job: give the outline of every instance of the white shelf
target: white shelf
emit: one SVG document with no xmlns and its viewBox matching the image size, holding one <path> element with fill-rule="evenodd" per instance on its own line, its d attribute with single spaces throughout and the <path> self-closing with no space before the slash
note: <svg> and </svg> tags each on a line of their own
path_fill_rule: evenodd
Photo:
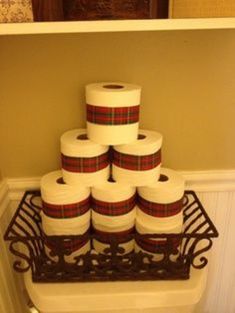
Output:
<svg viewBox="0 0 235 313">
<path fill-rule="evenodd" d="M 108 21 L 89 21 L 67 22 L 50 22 L 18 23 L 0 24 L 0 35 L 14 35 L 37 34 L 82 33 L 111 32 L 143 31 L 158 31 L 181 30 L 195 30 L 218 29 L 235 29 L 235 18 L 196 18 L 192 19 L 175 19 L 141 20 L 130 20 Z"/>
</svg>

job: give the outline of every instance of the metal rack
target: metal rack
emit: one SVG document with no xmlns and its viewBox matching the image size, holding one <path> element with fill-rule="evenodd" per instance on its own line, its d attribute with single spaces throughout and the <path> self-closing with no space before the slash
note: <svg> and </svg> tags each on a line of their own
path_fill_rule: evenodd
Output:
<svg viewBox="0 0 235 313">
<path fill-rule="evenodd" d="M 212 248 L 213 238 L 219 237 L 216 229 L 194 191 L 185 191 L 183 212 L 184 218 L 184 225 L 182 234 L 152 234 L 142 235 L 138 234 L 134 231 L 128 235 L 128 240 L 134 239 L 137 243 L 147 239 L 159 241 L 164 240 L 164 245 L 159 245 L 158 252 L 161 258 L 157 259 L 151 254 L 143 252 L 133 252 L 126 254 L 115 236 L 110 237 L 110 244 L 104 254 L 98 254 L 92 249 L 85 254 L 76 257 L 73 263 L 66 262 L 66 257 L 72 253 L 67 248 L 69 243 L 75 240 L 87 241 L 97 239 L 99 235 L 93 233 L 92 229 L 84 235 L 80 236 L 52 236 L 46 237 L 42 230 L 40 213 L 41 211 L 41 200 L 39 191 L 26 191 L 15 214 L 12 219 L 5 234 L 4 239 L 9 242 L 9 249 L 12 254 L 16 256 L 13 267 L 17 272 L 23 273 L 31 269 L 33 282 L 71 282 L 94 281 L 115 281 L 138 280 L 167 280 L 188 279 L 190 276 L 190 267 L 201 269 L 207 265 L 208 261 L 206 253 Z M 48 240 L 54 244 L 48 256 L 47 247 Z"/>
</svg>

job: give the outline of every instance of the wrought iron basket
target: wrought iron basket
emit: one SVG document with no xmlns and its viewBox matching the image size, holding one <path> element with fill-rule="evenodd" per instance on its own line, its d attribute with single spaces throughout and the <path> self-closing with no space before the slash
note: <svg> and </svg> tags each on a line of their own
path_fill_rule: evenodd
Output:
<svg viewBox="0 0 235 313">
<path fill-rule="evenodd" d="M 15 214 L 12 219 L 5 234 L 4 239 L 9 242 L 9 251 L 18 258 L 13 263 L 13 268 L 18 272 L 23 273 L 29 270 L 32 272 L 32 280 L 35 282 L 66 282 L 99 281 L 154 280 L 169 280 L 188 279 L 190 276 L 190 267 L 201 269 L 208 264 L 207 253 L 212 246 L 212 239 L 219 236 L 216 229 L 199 200 L 194 191 L 185 191 L 183 213 L 184 219 L 183 232 L 180 234 L 154 234 L 140 235 L 134 231 L 128 235 L 130 241 L 132 238 L 135 242 L 156 240 L 156 242 L 164 241 L 164 244 L 159 246 L 157 255 L 146 253 L 142 251 L 136 252 L 133 251 L 126 254 L 119 241 L 114 237 L 110 237 L 110 242 L 108 247 L 103 254 L 97 254 L 92 247 L 90 251 L 74 258 L 74 262 L 68 262 L 65 258 L 71 254 L 71 250 L 68 250 L 68 243 L 74 240 L 89 240 L 100 239 L 91 230 L 83 236 L 52 236 L 46 237 L 43 232 L 41 225 L 41 200 L 39 191 L 26 191 Z M 54 243 L 48 255 L 48 240 Z"/>
</svg>

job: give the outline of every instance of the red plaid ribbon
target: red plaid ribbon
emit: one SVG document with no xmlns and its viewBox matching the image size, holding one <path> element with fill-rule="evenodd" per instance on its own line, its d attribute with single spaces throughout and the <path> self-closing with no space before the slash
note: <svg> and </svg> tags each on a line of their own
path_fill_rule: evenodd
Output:
<svg viewBox="0 0 235 313">
<path fill-rule="evenodd" d="M 123 243 L 130 241 L 132 238 L 132 236 L 131 236 L 134 232 L 134 227 L 131 229 L 119 232 L 105 232 L 95 229 L 94 228 L 95 239 L 103 243 L 110 243 L 114 242 Z"/>
<path fill-rule="evenodd" d="M 127 107 L 109 107 L 95 106 L 88 104 L 87 105 L 87 121 L 95 124 L 108 125 L 121 125 L 137 123 L 139 120 L 139 105 Z"/>
<path fill-rule="evenodd" d="M 95 157 L 86 158 L 84 157 L 72 157 L 61 154 L 62 164 L 62 168 L 70 172 L 79 173 L 92 173 L 101 170 L 105 168 L 109 165 L 109 151 L 105 152 L 105 153 Z"/>
<path fill-rule="evenodd" d="M 106 202 L 98 200 L 94 198 L 92 198 L 92 209 L 96 212 L 103 215 L 114 216 L 118 216 L 129 213 L 134 207 L 136 203 L 136 195 L 133 195 L 132 197 L 126 200 L 118 202 L 113 202 L 115 203 L 110 202 Z"/>
<path fill-rule="evenodd" d="M 137 203 L 140 209 L 145 213 L 152 216 L 157 217 L 168 217 L 173 216 L 181 212 L 181 211 L 183 207 L 183 198 L 175 202 L 166 204 L 162 204 L 153 202 L 151 202 L 143 198 L 139 195 L 138 195 L 137 199 Z"/>
<path fill-rule="evenodd" d="M 179 238 L 172 238 L 168 239 L 169 241 L 167 245 L 167 239 L 164 238 L 163 240 L 155 240 L 151 239 L 141 238 L 141 235 L 140 235 L 136 237 L 136 243 L 144 250 L 153 253 L 162 253 L 168 248 L 168 244 L 174 249 L 175 249 L 180 245 L 181 241 L 181 239 Z"/>
<path fill-rule="evenodd" d="M 61 246 L 62 245 L 62 249 L 66 250 L 71 253 L 80 249 L 86 244 L 88 243 L 89 239 L 89 237 L 88 236 L 85 240 L 77 239 L 63 239 L 59 239 L 62 240 L 62 244 L 60 245 L 54 240 L 49 238 L 46 238 L 45 241 L 46 246 L 53 251 L 54 250 L 58 250 Z"/>
<path fill-rule="evenodd" d="M 71 218 L 83 215 L 84 214 L 90 209 L 90 197 L 89 197 L 85 199 L 84 200 L 77 203 L 69 204 L 64 204 L 58 205 L 54 204 L 50 204 L 43 201 L 42 203 L 42 207 L 44 214 L 50 217 L 55 218 L 61 219 L 64 218 Z"/>
<path fill-rule="evenodd" d="M 121 153 L 115 150 L 113 152 L 113 164 L 121 168 L 138 171 L 143 171 L 152 169 L 160 165 L 161 161 L 161 150 L 160 150 L 153 154 L 149 155 L 139 156 Z"/>
</svg>

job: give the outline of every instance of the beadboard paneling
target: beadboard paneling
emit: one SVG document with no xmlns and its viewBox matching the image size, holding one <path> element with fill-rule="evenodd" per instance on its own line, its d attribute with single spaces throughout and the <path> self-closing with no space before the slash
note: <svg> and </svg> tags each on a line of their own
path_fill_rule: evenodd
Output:
<svg viewBox="0 0 235 313">
<path fill-rule="evenodd" d="M 12 265 L 13 259 L 8 250 L 7 244 L 4 242 L 3 237 L 5 230 L 8 225 L 12 215 L 12 212 L 10 204 L 10 200 L 7 193 L 7 187 L 5 182 L 0 182 L 0 193 L 2 196 L 0 199 L 0 313 L 28 313 L 27 309 L 24 303 L 22 289 L 19 275 L 15 274 L 12 269 Z"/>
<path fill-rule="evenodd" d="M 210 256 L 208 281 L 206 289 L 199 313 L 235 313 L 235 269 L 234 265 L 235 255 L 235 240 L 234 242 L 235 234 L 235 191 L 231 191 L 229 192 L 203 192 L 199 193 L 199 198 L 215 224 L 219 232 L 219 238 L 215 240 Z"/>
</svg>

